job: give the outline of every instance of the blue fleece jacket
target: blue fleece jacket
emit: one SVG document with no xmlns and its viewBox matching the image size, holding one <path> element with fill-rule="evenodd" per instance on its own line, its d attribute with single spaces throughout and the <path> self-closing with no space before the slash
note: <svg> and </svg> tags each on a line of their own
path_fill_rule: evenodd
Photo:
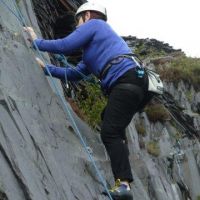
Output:
<svg viewBox="0 0 200 200">
<path fill-rule="evenodd" d="M 131 53 L 130 49 L 124 40 L 113 31 L 113 30 L 105 21 L 97 19 L 92 19 L 76 28 L 76 30 L 66 37 L 62 39 L 52 40 L 37 39 L 34 41 L 38 47 L 42 51 L 46 51 L 54 53 L 61 53 L 66 55 L 70 55 L 74 51 L 80 48 L 84 49 L 83 50 L 83 54 L 82 61 L 77 65 L 75 70 L 66 66 L 67 68 L 56 67 L 52 65 L 47 65 L 48 68 L 52 75 L 53 76 L 64 80 L 67 74 L 67 79 L 71 81 L 77 81 L 84 77 L 82 77 L 79 72 L 83 73 L 84 75 L 88 75 L 92 73 L 98 77 L 105 66 L 108 62 L 119 55 Z M 129 59 L 125 58 L 120 63 L 113 65 L 101 82 L 103 89 L 109 89 L 116 80 L 121 76 L 128 70 L 136 66 L 135 62 Z"/>
</svg>

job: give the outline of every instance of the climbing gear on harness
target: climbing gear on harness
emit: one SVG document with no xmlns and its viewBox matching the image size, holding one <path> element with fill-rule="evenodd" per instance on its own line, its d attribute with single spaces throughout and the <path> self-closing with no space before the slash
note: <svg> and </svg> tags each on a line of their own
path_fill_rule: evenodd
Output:
<svg viewBox="0 0 200 200">
<path fill-rule="evenodd" d="M 144 71 L 144 67 L 142 62 L 136 54 L 130 53 L 132 54 L 125 54 L 125 57 L 132 59 L 136 64 L 136 66 L 135 70 L 137 74 L 138 78 L 143 78 L 145 73 Z"/>
<path fill-rule="evenodd" d="M 142 62 L 137 55 L 133 54 L 128 54 L 129 58 L 131 55 L 131 57 L 137 65 L 136 68 L 136 72 L 139 78 L 143 78 L 145 71 L 148 77 L 148 91 L 155 93 L 153 94 L 158 94 L 162 95 L 164 90 L 163 83 L 160 78 L 160 75 L 156 72 L 150 69 L 144 67 L 143 63 Z"/>
<path fill-rule="evenodd" d="M 111 195 L 114 198 L 112 199 L 121 200 L 131 200 L 133 199 L 132 192 L 131 193 L 129 183 L 125 183 L 123 182 L 119 179 L 117 179 L 115 183 L 115 186 L 111 189 L 109 191 Z M 103 190 L 103 194 L 106 195 L 106 194 Z"/>
<path fill-rule="evenodd" d="M 160 75 L 156 72 L 150 69 L 144 67 L 143 63 L 142 62 L 137 55 L 133 54 L 131 54 L 128 56 L 132 55 L 132 58 L 136 63 L 137 64 L 136 71 L 138 75 L 138 77 L 142 78 L 142 76 L 143 78 L 145 71 L 148 77 L 148 91 L 153 92 L 155 94 L 160 94 L 162 95 L 164 90 L 163 83 L 160 78 Z"/>
<path fill-rule="evenodd" d="M 143 78 L 145 73 L 147 74 L 148 78 L 148 91 L 153 92 L 151 93 L 162 95 L 164 90 L 163 83 L 160 78 L 159 74 L 152 70 L 144 67 L 142 61 L 134 54 L 122 54 L 124 55 L 120 55 L 110 60 L 105 66 L 101 72 L 99 76 L 99 79 L 102 80 L 106 75 L 111 67 L 116 64 L 120 63 L 123 59 L 124 58 L 128 58 L 133 60 L 136 64 L 135 70 L 138 78 Z"/>
<path fill-rule="evenodd" d="M 140 67 L 137 66 L 136 69 L 136 73 L 138 77 L 139 78 L 143 78 L 144 76 L 144 69 Z"/>
<path fill-rule="evenodd" d="M 106 18 L 107 20 L 107 12 L 105 7 L 94 2 L 87 2 L 83 4 L 82 4 L 78 9 L 75 15 L 75 17 L 81 13 L 85 11 L 96 11 L 104 15 Z"/>
</svg>

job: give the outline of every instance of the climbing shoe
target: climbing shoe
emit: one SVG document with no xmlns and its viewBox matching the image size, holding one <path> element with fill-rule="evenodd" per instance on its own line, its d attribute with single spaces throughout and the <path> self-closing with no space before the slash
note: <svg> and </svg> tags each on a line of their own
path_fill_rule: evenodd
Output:
<svg viewBox="0 0 200 200">
<path fill-rule="evenodd" d="M 120 181 L 120 179 L 117 179 L 115 183 L 115 186 L 111 189 L 109 191 L 110 194 L 113 199 L 114 200 L 133 200 L 133 197 L 131 192 L 130 189 L 129 185 L 126 184 Z M 103 194 L 108 196 L 107 192 L 105 191 L 103 191 Z"/>
</svg>

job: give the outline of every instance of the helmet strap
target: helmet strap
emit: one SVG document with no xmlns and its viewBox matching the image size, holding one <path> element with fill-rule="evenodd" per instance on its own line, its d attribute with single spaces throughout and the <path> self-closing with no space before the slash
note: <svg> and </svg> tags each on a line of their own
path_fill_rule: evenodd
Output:
<svg viewBox="0 0 200 200">
<path fill-rule="evenodd" d="M 85 19 L 85 15 L 82 15 L 83 22 L 85 23 L 86 17 Z"/>
</svg>

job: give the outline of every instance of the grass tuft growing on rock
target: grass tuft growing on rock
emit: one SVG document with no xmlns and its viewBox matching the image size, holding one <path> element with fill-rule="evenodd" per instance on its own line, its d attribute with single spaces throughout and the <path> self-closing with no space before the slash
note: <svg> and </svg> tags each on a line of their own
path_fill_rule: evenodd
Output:
<svg viewBox="0 0 200 200">
<path fill-rule="evenodd" d="M 148 153 L 154 156 L 158 157 L 160 153 L 160 148 L 158 142 L 152 141 L 151 141 L 147 143 L 146 148 Z"/>
<path fill-rule="evenodd" d="M 81 93 L 79 94 L 79 98 L 77 102 L 78 106 L 83 114 L 85 119 L 91 127 L 95 128 L 100 124 L 101 120 L 101 113 L 104 108 L 106 104 L 106 99 L 103 95 L 98 85 L 97 84 L 85 83 L 84 90 L 81 90 Z"/>
<path fill-rule="evenodd" d="M 155 123 L 156 122 L 158 121 L 163 122 L 170 119 L 170 115 L 168 111 L 166 109 L 162 104 L 152 104 L 148 105 L 145 109 L 145 111 L 150 121 Z"/>
<path fill-rule="evenodd" d="M 135 126 L 138 133 L 139 134 L 143 136 L 146 136 L 146 132 L 144 126 L 140 123 L 136 123 Z"/>
<path fill-rule="evenodd" d="M 184 82 L 194 86 L 195 90 L 200 91 L 200 58 L 193 58 L 182 56 L 183 57 L 178 57 L 174 59 L 170 62 L 163 66 L 158 66 L 158 69 L 160 73 L 162 79 L 166 80 L 167 81 L 172 82 L 176 84 L 182 80 Z"/>
</svg>

